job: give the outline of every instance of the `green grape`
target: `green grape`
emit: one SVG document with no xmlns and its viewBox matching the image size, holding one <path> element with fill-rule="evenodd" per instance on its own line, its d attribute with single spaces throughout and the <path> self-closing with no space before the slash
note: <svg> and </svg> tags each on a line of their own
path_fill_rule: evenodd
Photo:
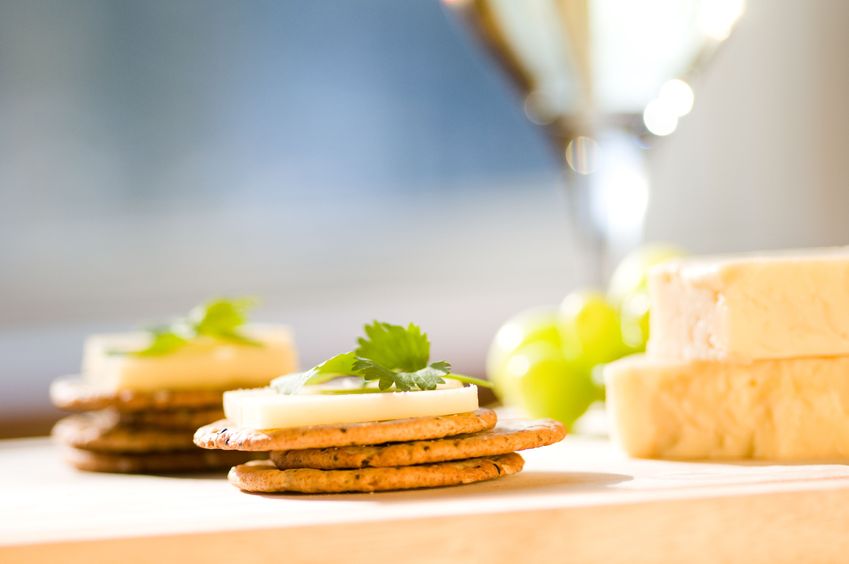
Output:
<svg viewBox="0 0 849 564">
<path fill-rule="evenodd" d="M 641 352 L 645 350 L 649 335 L 650 311 L 650 303 L 648 292 L 640 293 L 638 292 L 625 299 L 620 306 L 621 328 L 622 339 L 625 346 L 633 352 Z"/>
<path fill-rule="evenodd" d="M 619 313 L 602 293 L 594 291 L 576 291 L 567 295 L 560 307 L 561 332 L 563 339 L 563 349 L 566 360 L 583 365 L 588 371 L 600 364 L 604 364 L 622 356 L 626 352 L 622 342 Z"/>
<path fill-rule="evenodd" d="M 645 350 L 649 332 L 649 316 L 648 273 L 651 268 L 662 263 L 684 256 L 684 252 L 675 246 L 664 244 L 652 244 L 643 246 L 625 257 L 616 268 L 611 279 L 607 295 L 619 310 L 621 321 L 621 333 L 624 344 L 633 352 Z"/>
<path fill-rule="evenodd" d="M 560 348 L 548 343 L 534 343 L 523 347 L 514 353 L 507 365 L 504 382 L 507 404 L 517 406 L 533 417 L 550 417 L 560 421 L 569 428 L 600 396 L 599 388 L 593 381 L 591 374 L 584 366 L 568 362 L 564 357 Z"/>
<path fill-rule="evenodd" d="M 636 293 L 647 293 L 647 279 L 648 271 L 654 266 L 685 255 L 684 251 L 672 245 L 658 243 L 645 245 L 627 255 L 617 266 L 611 278 L 608 290 L 608 296 L 615 306 L 619 307 L 626 299 Z"/>
<path fill-rule="evenodd" d="M 489 349 L 487 360 L 487 373 L 490 380 L 494 385 L 496 393 L 500 399 L 504 400 L 504 396 L 502 382 L 506 367 L 512 356 L 517 350 L 526 345 L 534 343 L 546 343 L 559 348 L 561 344 L 561 339 L 558 323 L 558 313 L 556 309 L 550 308 L 536 308 L 523 311 L 508 320 L 497 332 Z"/>
</svg>

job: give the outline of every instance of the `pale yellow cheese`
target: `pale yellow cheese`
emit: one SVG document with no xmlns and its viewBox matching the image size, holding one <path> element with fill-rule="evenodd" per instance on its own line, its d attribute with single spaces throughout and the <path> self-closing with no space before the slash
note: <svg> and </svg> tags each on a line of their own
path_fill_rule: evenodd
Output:
<svg viewBox="0 0 849 564">
<path fill-rule="evenodd" d="M 733 359 L 740 360 L 845 355 L 849 354 L 849 247 L 754 255 L 743 255 L 672 262 L 655 268 L 649 276 L 651 304 L 649 354 L 655 357 L 691 359 Z"/>
<path fill-rule="evenodd" d="M 611 363 L 605 368 L 608 408 L 614 438 L 628 454 L 638 457 L 680 459 L 755 459 L 784 461 L 849 460 L 849 357 L 767 360 L 744 363 L 660 360 L 638 355 Z"/>
<path fill-rule="evenodd" d="M 131 351 L 143 349 L 150 340 L 147 333 L 132 333 L 97 335 L 88 338 L 85 344 L 82 375 L 87 382 L 105 388 L 147 391 L 166 389 L 176 390 L 197 389 L 228 389 L 266 386 L 273 378 L 297 370 L 297 357 L 291 333 L 285 326 L 271 325 L 253 325 L 245 328 L 245 334 L 261 342 L 263 346 L 248 346 L 207 337 L 195 339 L 176 351 L 164 355 L 145 357 L 113 353 L 117 351 Z"/>
<path fill-rule="evenodd" d="M 454 381 L 450 381 L 436 390 L 426 391 L 328 395 L 309 393 L 285 395 L 272 388 L 229 391 L 224 394 L 224 410 L 227 418 L 238 426 L 257 429 L 289 428 L 313 425 L 378 421 L 416 417 L 437 416 L 474 411 L 478 408 L 477 386 L 463 386 Z"/>
</svg>

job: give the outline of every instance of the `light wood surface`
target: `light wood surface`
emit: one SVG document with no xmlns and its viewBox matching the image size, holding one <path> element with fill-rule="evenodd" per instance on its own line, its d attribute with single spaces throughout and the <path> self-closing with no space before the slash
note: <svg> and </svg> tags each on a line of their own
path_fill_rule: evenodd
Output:
<svg viewBox="0 0 849 564">
<path fill-rule="evenodd" d="M 373 494 L 313 496 L 243 494 L 228 484 L 222 474 L 187 477 L 130 476 L 79 473 L 61 464 L 60 452 L 45 439 L 0 441 L 0 562 L 142 562 L 146 561 L 237 562 L 241 561 L 322 562 L 516 562 L 579 561 L 596 562 L 849 562 L 849 467 L 842 465 L 798 465 L 790 466 L 664 462 L 627 459 L 605 441 L 570 437 L 564 443 L 525 453 L 527 463 L 524 473 L 498 481 L 454 488 Z"/>
</svg>

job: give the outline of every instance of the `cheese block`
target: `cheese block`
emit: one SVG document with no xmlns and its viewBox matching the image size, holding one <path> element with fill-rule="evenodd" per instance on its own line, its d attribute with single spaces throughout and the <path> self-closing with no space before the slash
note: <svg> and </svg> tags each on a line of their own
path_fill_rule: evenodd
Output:
<svg viewBox="0 0 849 564">
<path fill-rule="evenodd" d="M 849 355 L 849 247 L 755 255 L 743 255 L 678 261 L 655 267 L 649 276 L 651 306 L 649 354 L 655 357 L 691 359 L 739 360 Z"/>
<path fill-rule="evenodd" d="M 324 395 L 308 389 L 302 394 L 285 395 L 271 388 L 229 391 L 224 394 L 224 410 L 226 418 L 239 427 L 258 429 L 277 429 L 315 425 L 379 421 L 417 417 L 440 416 L 474 411 L 479 408 L 477 387 L 473 385 L 464 386 L 458 382 L 450 380 L 435 390 L 422 391 Z"/>
<path fill-rule="evenodd" d="M 142 350 L 151 339 L 148 333 L 127 333 L 90 336 L 85 343 L 82 373 L 84 379 L 91 384 L 109 389 L 146 391 L 167 390 L 227 389 L 266 386 L 274 377 L 297 370 L 297 358 L 291 333 L 287 327 L 275 325 L 250 325 L 243 329 L 245 334 L 261 342 L 263 346 L 252 346 L 225 341 L 209 337 L 199 337 L 173 352 L 163 355 L 142 357 L 115 352 Z"/>
<path fill-rule="evenodd" d="M 766 360 L 743 363 L 662 360 L 636 354 L 610 364 L 605 368 L 608 408 L 614 438 L 630 456 L 652 458 L 685 459 L 751 459 L 785 461 L 849 461 L 849 357 Z"/>
</svg>

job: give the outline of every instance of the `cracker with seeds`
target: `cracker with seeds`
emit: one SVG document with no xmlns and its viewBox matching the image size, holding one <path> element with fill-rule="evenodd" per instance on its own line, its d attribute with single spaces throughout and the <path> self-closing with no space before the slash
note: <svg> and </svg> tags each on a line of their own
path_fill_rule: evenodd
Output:
<svg viewBox="0 0 849 564">
<path fill-rule="evenodd" d="M 114 413 L 101 411 L 68 416 L 58 421 L 53 429 L 52 434 L 57 441 L 67 446 L 93 451 L 131 453 L 144 453 L 195 449 L 191 432 L 149 428 L 122 427 Z"/>
<path fill-rule="evenodd" d="M 193 434 L 197 428 L 218 420 L 224 417 L 223 409 L 219 408 L 183 409 L 139 411 L 127 412 L 115 412 L 119 423 L 124 426 L 137 427 L 151 427 L 161 429 L 167 429 L 189 431 Z"/>
<path fill-rule="evenodd" d="M 223 390 L 158 390 L 154 391 L 114 390 L 93 385 L 78 377 L 66 377 L 55 380 L 50 387 L 50 397 L 56 407 L 70 411 L 86 411 L 110 408 L 120 411 L 134 412 L 139 411 L 186 408 L 197 409 L 218 407 L 222 406 Z"/>
<path fill-rule="evenodd" d="M 497 419 L 495 412 L 486 408 L 481 408 L 476 411 L 442 416 L 420 417 L 360 423 L 319 425 L 282 429 L 262 430 L 234 427 L 227 419 L 199 428 L 194 437 L 195 444 L 203 448 L 229 450 L 260 451 L 276 451 L 339 446 L 366 445 L 440 438 L 448 436 L 484 431 L 494 427 Z"/>
<path fill-rule="evenodd" d="M 495 428 L 475 434 L 467 434 L 446 438 L 379 445 L 336 447 L 271 452 L 270 458 L 278 469 L 306 468 L 323 469 L 339 469 L 404 466 L 497 455 L 544 446 L 558 442 L 566 436 L 566 430 L 562 424 L 551 419 L 517 420 L 499 421 Z"/>
<path fill-rule="evenodd" d="M 381 468 L 367 468 L 352 470 L 278 469 L 269 461 L 257 461 L 235 466 L 228 474 L 229 481 L 243 491 L 273 493 L 295 492 L 312 494 L 325 493 L 370 492 L 451 486 L 474 483 L 503 477 L 520 472 L 524 463 L 522 457 L 514 452 L 495 456 L 419 465 Z"/>
<path fill-rule="evenodd" d="M 69 447 L 64 450 L 64 458 L 72 466 L 80 470 L 98 472 L 121 473 L 143 473 L 154 474 L 220 471 L 245 462 L 256 457 L 256 453 L 249 453 L 228 451 L 210 451 L 194 448 L 193 450 L 162 453 L 148 453 L 144 454 L 132 453 L 97 452 Z"/>
</svg>

